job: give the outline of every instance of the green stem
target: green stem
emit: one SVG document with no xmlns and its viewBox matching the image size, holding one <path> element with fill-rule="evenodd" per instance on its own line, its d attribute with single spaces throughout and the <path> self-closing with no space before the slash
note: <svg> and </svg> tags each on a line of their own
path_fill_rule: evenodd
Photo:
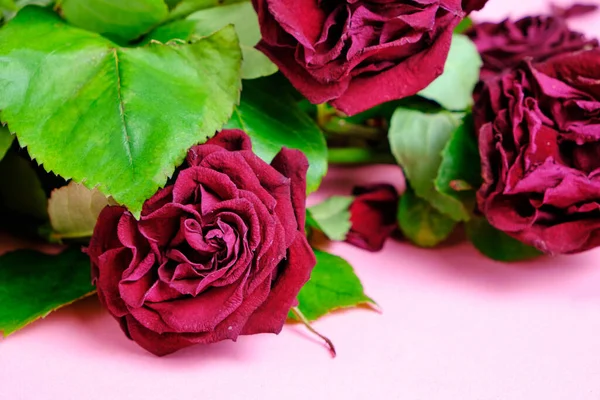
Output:
<svg viewBox="0 0 600 400">
<path fill-rule="evenodd" d="M 345 119 L 337 117 L 333 117 L 320 126 L 328 136 L 336 136 L 360 138 L 370 140 L 378 140 L 385 137 L 385 132 L 380 129 L 380 128 L 348 123 Z"/>
<path fill-rule="evenodd" d="M 392 154 L 384 153 L 380 153 L 368 148 L 328 148 L 328 161 L 330 164 L 345 165 L 384 164 L 397 164 Z"/>
<path fill-rule="evenodd" d="M 303 323 L 306 328 L 312 333 L 322 339 L 327 345 L 331 354 L 335 359 L 336 355 L 336 351 L 333 343 L 331 340 L 314 329 L 308 320 L 301 311 L 298 307 L 293 307 L 291 310 L 294 315 L 299 321 Z"/>
</svg>

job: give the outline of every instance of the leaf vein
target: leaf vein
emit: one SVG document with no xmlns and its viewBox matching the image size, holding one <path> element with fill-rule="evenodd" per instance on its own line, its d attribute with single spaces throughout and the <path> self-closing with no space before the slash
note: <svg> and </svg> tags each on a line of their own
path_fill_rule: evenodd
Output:
<svg viewBox="0 0 600 400">
<path fill-rule="evenodd" d="M 124 145 L 131 167 L 132 173 L 132 177 L 135 176 L 135 172 L 131 148 L 131 141 L 127 126 L 125 111 L 125 107 L 122 95 L 121 88 L 121 76 L 120 63 L 118 55 L 118 50 L 114 47 L 113 52 L 115 63 L 117 82 L 117 93 L 119 104 L 119 112 L 122 124 L 122 131 L 125 140 Z"/>
</svg>

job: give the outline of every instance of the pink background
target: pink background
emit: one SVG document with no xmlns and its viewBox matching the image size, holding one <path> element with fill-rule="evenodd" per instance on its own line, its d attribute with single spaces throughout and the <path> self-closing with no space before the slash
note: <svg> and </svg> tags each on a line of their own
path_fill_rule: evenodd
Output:
<svg viewBox="0 0 600 400">
<path fill-rule="evenodd" d="M 506 400 L 600 400 L 600 250 L 581 255 L 542 260 L 518 265 L 506 265 L 486 260 L 465 243 L 433 251 L 417 249 L 403 243 L 389 242 L 382 253 L 370 254 L 341 243 L 329 249 L 351 261 L 370 295 L 378 301 L 384 313 L 360 309 L 337 313 L 315 323 L 315 327 L 334 340 L 339 356 L 332 360 L 323 346 L 299 326 L 287 326 L 279 337 L 268 335 L 241 338 L 237 344 L 230 342 L 188 349 L 163 359 L 150 356 L 124 337 L 115 322 L 102 310 L 94 298 L 58 312 L 0 342 L 0 399 L 52 400 L 111 399 L 299 399 Z M 391 167 L 373 167 L 360 170 L 333 170 L 326 182 L 327 193 L 347 193 L 355 180 L 363 182 L 378 178 L 401 181 L 398 169 Z M 549 0 L 493 0 L 477 18 L 493 20 L 548 10 Z M 600 37 L 600 14 L 572 20 L 573 26 Z"/>
</svg>

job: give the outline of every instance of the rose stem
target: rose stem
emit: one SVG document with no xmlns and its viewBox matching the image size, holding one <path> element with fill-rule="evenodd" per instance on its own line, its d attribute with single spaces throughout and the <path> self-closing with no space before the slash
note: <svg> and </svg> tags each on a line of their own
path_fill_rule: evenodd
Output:
<svg viewBox="0 0 600 400">
<path fill-rule="evenodd" d="M 345 165 L 376 164 L 396 164 L 396 162 L 391 154 L 377 152 L 367 148 L 328 148 L 328 161 L 330 164 Z"/>
<path fill-rule="evenodd" d="M 300 310 L 298 307 L 293 307 L 291 310 L 295 317 L 302 322 L 309 331 L 317 336 L 323 340 L 327 345 L 331 354 L 335 358 L 336 356 L 336 352 L 334 344 L 331 340 L 314 329 L 308 320 Z"/>
</svg>

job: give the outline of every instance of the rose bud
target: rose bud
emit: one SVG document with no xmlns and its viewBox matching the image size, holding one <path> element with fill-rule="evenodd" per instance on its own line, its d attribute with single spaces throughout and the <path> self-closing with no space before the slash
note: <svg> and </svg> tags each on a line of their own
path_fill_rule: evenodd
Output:
<svg viewBox="0 0 600 400">
<path fill-rule="evenodd" d="M 386 239 L 397 229 L 397 210 L 399 198 L 398 194 L 395 188 L 388 184 L 375 184 L 373 185 L 356 187 L 353 191 L 355 198 L 349 209 L 350 215 L 351 228 L 347 235 L 346 242 L 363 249 L 374 252 L 382 249 Z"/>
<path fill-rule="evenodd" d="M 550 254 L 576 253 L 600 246 L 600 49 L 584 51 L 560 55 L 540 64 L 525 62 L 518 68 L 498 78 L 484 82 L 481 94 L 474 108 L 475 126 L 479 136 L 483 183 L 477 195 L 479 208 L 493 226 L 530 245 Z"/>
<path fill-rule="evenodd" d="M 101 302 L 120 323 L 126 335 L 147 350 L 157 355 L 165 355 L 191 345 L 212 343 L 226 339 L 236 340 L 238 336 L 270 332 L 279 334 L 300 289 L 307 281 L 316 261 L 304 235 L 307 159 L 300 151 L 282 149 L 269 166 L 252 152 L 250 139 L 244 132 L 226 129 L 205 144 L 190 149 L 187 159 L 187 167 L 180 170 L 173 184 L 161 189 L 145 203 L 139 221 L 123 207 L 106 207 L 100 215 L 88 251 L 92 262 L 93 276 Z"/>
<path fill-rule="evenodd" d="M 291 2 L 287 0 L 252 0 L 260 21 L 262 38 L 257 47 L 271 59 L 298 90 L 314 104 L 329 102 L 338 109 L 350 115 L 369 109 L 379 104 L 413 95 L 425 88 L 442 73 L 447 58 L 454 29 L 465 15 L 460 0 L 418 0 L 404 1 L 382 0 L 348 0 L 344 1 L 318 0 Z"/>
<path fill-rule="evenodd" d="M 588 39 L 583 34 L 570 30 L 564 18 L 552 16 L 531 16 L 514 22 L 508 19 L 499 23 L 486 23 L 476 24 L 468 33 L 480 52 L 483 62 L 481 73 L 481 80 L 489 79 L 514 68 L 525 58 L 529 58 L 536 62 L 544 61 L 558 54 L 598 47 L 598 41 L 594 39 Z"/>
</svg>

